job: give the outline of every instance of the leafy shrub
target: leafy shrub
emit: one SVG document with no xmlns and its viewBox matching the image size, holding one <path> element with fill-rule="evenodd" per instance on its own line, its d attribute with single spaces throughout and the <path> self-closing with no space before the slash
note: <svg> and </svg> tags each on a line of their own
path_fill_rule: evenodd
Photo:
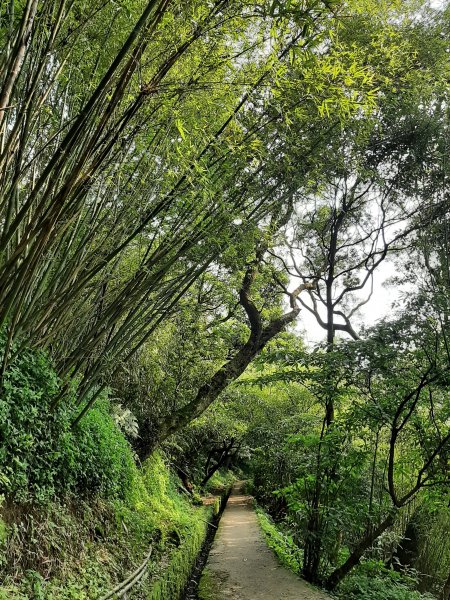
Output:
<svg viewBox="0 0 450 600">
<path fill-rule="evenodd" d="M 339 587 L 337 595 L 344 600 L 431 600 L 435 597 L 427 594 L 423 595 L 413 589 L 416 582 L 412 579 L 404 577 L 400 574 L 384 567 L 383 562 L 367 561 L 345 579 Z"/>
<path fill-rule="evenodd" d="M 85 416 L 81 421 L 79 427 L 70 433 L 71 440 L 71 451 L 66 452 L 64 456 L 64 466 L 69 467 L 68 472 L 73 474 L 73 483 L 71 487 L 79 494 L 85 496 L 98 494 L 105 498 L 124 497 L 129 493 L 134 475 L 135 465 L 131 448 L 110 415 L 107 400 L 96 404 Z"/>
<path fill-rule="evenodd" d="M 32 500 L 41 502 L 56 494 L 59 485 L 58 478 L 61 466 L 61 451 L 65 444 L 70 424 L 70 416 L 66 406 L 61 404 L 52 410 L 51 405 L 59 390 L 59 382 L 44 353 L 24 349 L 15 355 L 5 373 L 0 398 L 0 436 L 2 443 L 0 450 L 0 491 L 16 501 L 25 502 Z"/>
<path fill-rule="evenodd" d="M 98 494 L 105 498 L 124 496 L 131 485 L 134 463 L 131 449 L 109 414 L 109 403 L 104 396 L 82 420 L 76 429 L 71 429 L 75 392 L 71 390 L 60 399 L 61 384 L 47 356 L 41 351 L 13 348 L 12 357 L 5 373 L 0 398 L 0 492 L 10 501 L 23 504 L 45 504 L 51 499 L 72 494 L 83 497 Z M 0 338 L 0 349 L 4 344 L 4 340 Z"/>
</svg>

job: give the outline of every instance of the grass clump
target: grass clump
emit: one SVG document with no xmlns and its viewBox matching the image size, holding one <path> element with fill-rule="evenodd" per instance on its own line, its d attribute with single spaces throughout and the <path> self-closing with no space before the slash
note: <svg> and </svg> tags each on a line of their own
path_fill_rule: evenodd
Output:
<svg viewBox="0 0 450 600">
<path fill-rule="evenodd" d="M 300 574 L 302 566 L 301 553 L 301 549 L 296 545 L 291 536 L 282 532 L 268 515 L 258 506 L 256 510 L 259 523 L 264 533 L 267 544 L 275 553 L 281 564 L 295 573 Z"/>
</svg>

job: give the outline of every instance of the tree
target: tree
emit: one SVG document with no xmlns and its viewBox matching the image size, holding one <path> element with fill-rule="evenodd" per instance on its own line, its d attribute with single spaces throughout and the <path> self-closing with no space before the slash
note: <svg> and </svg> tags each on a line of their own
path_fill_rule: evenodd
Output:
<svg viewBox="0 0 450 600">
<path fill-rule="evenodd" d="M 295 54 L 309 56 L 302 99 L 305 129 L 313 135 L 313 122 L 323 118 L 317 108 L 329 67 L 318 49 L 336 18 L 327 3 L 312 1 L 300 6 L 283 7 L 272 3 L 241 4 L 237 1 L 171 3 L 165 1 L 130 4 L 130 20 L 121 9 L 116 14 L 111 5 L 74 3 L 28 3 L 1 29 L 6 51 L 3 64 L 3 139 L 1 192 L 3 201 L 0 277 L 1 323 L 9 332 L 3 363 L 6 370 L 13 341 L 51 348 L 60 374 L 66 379 L 81 376 L 79 421 L 106 381 L 113 376 L 119 360 L 131 360 L 198 277 L 241 235 L 233 223 L 236 218 L 257 223 L 286 202 L 290 194 L 289 180 L 283 172 L 274 177 L 270 168 L 272 147 L 266 141 L 289 106 L 266 112 L 267 101 L 289 83 L 282 75 Z M 373 84 L 362 65 L 347 85 L 342 68 L 329 98 L 337 107 L 344 102 L 347 115 L 358 107 Z M 353 102 L 348 99 L 347 87 L 362 89 Z M 349 66 L 363 58 L 348 54 Z M 274 38 L 270 51 L 266 39 Z M 320 136 L 316 146 L 325 145 Z"/>
<path fill-rule="evenodd" d="M 249 331 L 247 339 L 233 354 L 229 359 L 217 369 L 211 377 L 198 388 L 195 397 L 182 407 L 170 413 L 158 423 L 156 430 L 151 425 L 145 430 L 141 431 L 141 442 L 140 455 L 142 459 L 146 458 L 152 451 L 157 443 L 161 442 L 187 425 L 202 414 L 231 382 L 235 381 L 245 370 L 256 356 L 264 349 L 266 345 L 296 319 L 300 310 L 297 303 L 297 298 L 308 285 L 301 284 L 291 292 L 287 292 L 291 310 L 281 315 L 265 319 L 263 309 L 258 307 L 253 296 L 255 289 L 255 282 L 260 272 L 263 259 L 266 252 L 267 243 L 264 241 L 257 245 L 254 257 L 246 269 L 239 291 L 239 303 L 247 316 L 249 327 Z"/>
<path fill-rule="evenodd" d="M 425 487 L 446 485 L 446 477 L 442 477 L 438 464 L 443 456 L 447 456 L 450 449 L 450 432 L 446 423 L 448 409 L 442 401 L 449 379 L 449 356 L 446 350 L 443 333 L 423 322 L 419 324 L 408 315 L 396 323 L 386 323 L 375 330 L 372 339 L 355 345 L 359 373 L 355 383 L 373 405 L 366 413 L 366 418 L 373 418 L 381 422 L 388 432 L 388 446 L 386 484 L 393 505 L 384 520 L 374 528 L 369 530 L 356 546 L 345 563 L 336 569 L 327 579 L 327 587 L 332 590 L 348 572 L 353 568 L 382 532 L 393 525 L 397 511 L 403 507 Z M 396 485 L 396 469 L 405 469 L 396 456 L 402 440 L 414 438 L 422 451 L 408 455 L 409 466 L 407 480 L 402 482 L 401 486 Z M 361 370 L 361 361 L 367 366 Z"/>
</svg>

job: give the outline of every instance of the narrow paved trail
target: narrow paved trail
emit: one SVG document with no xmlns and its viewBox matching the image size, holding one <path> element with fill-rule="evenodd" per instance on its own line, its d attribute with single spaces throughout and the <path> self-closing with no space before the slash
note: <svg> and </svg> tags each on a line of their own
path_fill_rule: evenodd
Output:
<svg viewBox="0 0 450 600">
<path fill-rule="evenodd" d="M 311 587 L 295 575 L 281 566 L 271 550 L 267 547 L 258 523 L 251 497 L 242 495 L 240 484 L 234 487 L 221 520 L 207 563 L 203 583 L 210 593 L 202 597 L 208 600 L 330 600 L 329 596 Z"/>
</svg>

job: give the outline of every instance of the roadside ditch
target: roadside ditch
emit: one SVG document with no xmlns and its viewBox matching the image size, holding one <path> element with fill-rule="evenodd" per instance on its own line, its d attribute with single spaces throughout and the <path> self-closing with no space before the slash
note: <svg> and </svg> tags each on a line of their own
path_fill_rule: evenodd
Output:
<svg viewBox="0 0 450 600">
<path fill-rule="evenodd" d="M 210 550 L 216 534 L 221 517 L 225 508 L 232 489 L 232 486 L 219 498 L 219 505 L 209 523 L 208 524 L 207 532 L 201 549 L 193 566 L 189 580 L 182 593 L 180 596 L 179 600 L 198 600 L 198 596 L 197 592 L 200 579 L 208 558 Z"/>
</svg>

